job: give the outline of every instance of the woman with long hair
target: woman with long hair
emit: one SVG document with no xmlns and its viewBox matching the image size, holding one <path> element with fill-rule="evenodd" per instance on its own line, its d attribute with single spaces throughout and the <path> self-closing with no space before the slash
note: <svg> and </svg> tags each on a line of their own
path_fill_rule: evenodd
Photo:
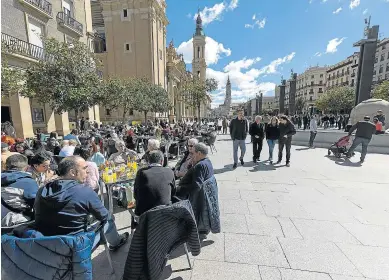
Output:
<svg viewBox="0 0 389 280">
<path fill-rule="evenodd" d="M 266 139 L 268 144 L 269 150 L 269 160 L 270 164 L 273 164 L 273 152 L 276 142 L 279 138 L 280 137 L 279 122 L 278 118 L 275 116 L 273 116 L 270 120 L 270 121 L 267 125 L 265 131 Z"/>
<path fill-rule="evenodd" d="M 283 150 L 285 146 L 286 152 L 286 166 L 290 167 L 290 156 L 292 137 L 296 132 L 294 125 L 287 116 L 283 115 L 280 117 L 279 132 L 280 130 L 279 144 L 279 148 L 278 159 L 277 164 L 281 163 L 283 155 Z"/>
</svg>

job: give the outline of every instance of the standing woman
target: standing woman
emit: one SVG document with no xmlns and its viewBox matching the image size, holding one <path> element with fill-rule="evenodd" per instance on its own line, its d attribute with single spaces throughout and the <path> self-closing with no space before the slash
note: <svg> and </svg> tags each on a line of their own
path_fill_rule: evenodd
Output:
<svg viewBox="0 0 389 280">
<path fill-rule="evenodd" d="M 273 116 L 270 120 L 270 121 L 266 127 L 265 133 L 266 135 L 266 139 L 268 144 L 269 150 L 269 160 L 270 164 L 273 164 L 273 152 L 276 142 L 279 138 L 280 137 L 279 122 L 278 118 L 275 116 Z"/>
<path fill-rule="evenodd" d="M 279 148 L 278 159 L 277 164 L 278 164 L 282 161 L 283 153 L 283 149 L 285 146 L 286 152 L 286 166 L 290 167 L 290 152 L 291 148 L 292 136 L 297 133 L 296 132 L 294 125 L 289 119 L 287 116 L 283 115 L 280 117 L 279 132 L 280 130 L 279 144 Z"/>
</svg>

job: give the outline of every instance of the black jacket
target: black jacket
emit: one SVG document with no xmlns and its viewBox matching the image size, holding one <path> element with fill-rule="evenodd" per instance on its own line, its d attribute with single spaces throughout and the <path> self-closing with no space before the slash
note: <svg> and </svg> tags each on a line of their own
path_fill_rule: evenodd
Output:
<svg viewBox="0 0 389 280">
<path fill-rule="evenodd" d="M 237 118 L 236 118 L 232 120 L 231 121 L 229 126 L 230 130 L 230 135 L 232 140 L 245 140 L 247 136 L 248 128 L 247 120 L 245 119 L 240 120 Z"/>
<path fill-rule="evenodd" d="M 259 125 L 255 122 L 253 122 L 250 126 L 249 130 L 249 134 L 251 135 L 253 139 L 258 139 L 258 138 L 255 138 L 255 136 L 259 136 L 259 138 L 260 139 L 263 139 L 264 137 L 264 126 L 261 122 Z"/>
<path fill-rule="evenodd" d="M 280 136 L 280 130 L 278 126 L 267 125 L 266 130 L 266 139 L 271 140 L 278 140 Z"/>
<path fill-rule="evenodd" d="M 283 136 L 292 137 L 295 133 L 296 135 L 296 131 L 294 125 L 290 122 L 289 121 L 285 124 L 280 123 L 279 126 L 280 133 L 280 137 L 285 137 Z"/>
<path fill-rule="evenodd" d="M 369 141 L 376 132 L 376 127 L 372 122 L 368 121 L 359 121 L 351 127 L 349 131 L 349 135 L 351 135 L 355 129 L 356 131 L 355 137 L 359 137 L 367 139 L 369 139 Z"/>
<path fill-rule="evenodd" d="M 60 179 L 49 183 L 39 189 L 36 197 L 34 206 L 35 210 L 35 223 L 38 229 L 44 236 L 61 235 L 65 235 L 82 231 L 87 229 L 87 218 L 88 214 L 92 214 L 96 219 L 102 222 L 107 222 L 109 214 L 108 211 L 104 206 L 96 193 L 89 187 L 74 180 L 64 180 Z"/>
<path fill-rule="evenodd" d="M 169 168 L 167 168 L 160 166 L 151 166 L 139 170 L 136 176 L 134 186 L 134 197 L 136 201 L 136 207 L 135 211 L 136 215 L 140 215 L 149 210 L 157 206 L 164 205 L 169 205 L 171 202 L 171 198 L 175 193 L 175 179 L 173 171 Z"/>
</svg>

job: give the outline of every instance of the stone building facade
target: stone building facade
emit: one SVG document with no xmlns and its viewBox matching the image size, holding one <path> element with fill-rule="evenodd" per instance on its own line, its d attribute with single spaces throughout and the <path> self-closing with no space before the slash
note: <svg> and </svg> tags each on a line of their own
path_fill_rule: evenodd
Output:
<svg viewBox="0 0 389 280">
<path fill-rule="evenodd" d="M 24 69 L 31 63 L 35 63 L 44 57 L 44 49 L 42 37 L 51 37 L 63 42 L 70 43 L 75 40 L 83 42 L 92 48 L 93 44 L 91 10 L 90 0 L 43 0 L 39 1 L 27 0 L 14 1 L 10 0 L 1 0 L 2 59 L 7 61 L 8 65 L 15 68 Z M 68 113 L 56 114 L 46 105 L 39 104 L 34 101 L 20 96 L 16 93 L 4 92 L 2 99 L 2 122 L 9 120 L 13 123 L 18 137 L 33 137 L 35 129 L 39 128 L 45 132 L 56 131 L 60 134 L 67 134 L 69 130 L 69 122 Z M 97 106 L 84 113 L 84 116 L 90 119 L 99 121 L 99 110 Z"/>
<path fill-rule="evenodd" d="M 373 83 L 375 83 L 380 82 L 385 80 L 389 80 L 389 38 L 385 38 L 378 43 L 377 48 L 374 67 L 373 78 Z"/>
<path fill-rule="evenodd" d="M 359 52 L 355 52 L 354 54 L 350 56 L 336 64 L 331 66 L 327 70 L 327 87 L 328 89 L 335 86 L 344 86 L 355 87 L 355 85 L 357 78 L 359 58 Z"/>
</svg>

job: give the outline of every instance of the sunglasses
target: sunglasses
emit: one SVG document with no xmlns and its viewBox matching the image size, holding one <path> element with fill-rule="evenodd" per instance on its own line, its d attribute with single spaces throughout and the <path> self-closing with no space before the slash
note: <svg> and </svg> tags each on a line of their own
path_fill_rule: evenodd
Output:
<svg viewBox="0 0 389 280">
<path fill-rule="evenodd" d="M 194 145 L 188 145 L 188 147 L 194 147 Z"/>
</svg>

